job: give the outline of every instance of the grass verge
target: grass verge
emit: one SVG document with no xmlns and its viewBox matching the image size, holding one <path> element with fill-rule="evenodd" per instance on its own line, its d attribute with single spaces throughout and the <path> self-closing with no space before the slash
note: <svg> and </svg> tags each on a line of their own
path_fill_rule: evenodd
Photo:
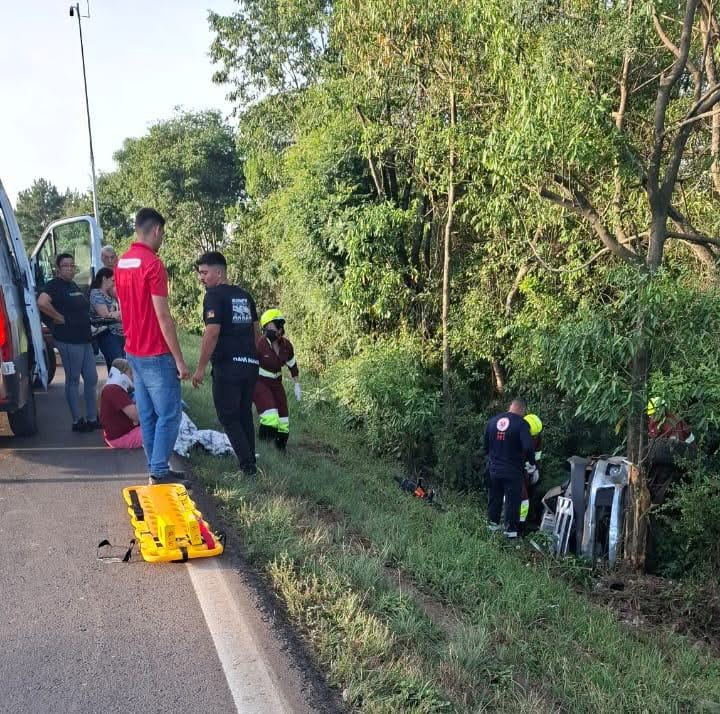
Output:
<svg viewBox="0 0 720 714">
<path fill-rule="evenodd" d="M 292 409 L 291 445 L 285 457 L 261 446 L 262 476 L 253 484 L 238 481 L 232 460 L 193 455 L 194 470 L 220 504 L 242 541 L 245 554 L 267 575 L 295 623 L 304 631 L 332 684 L 340 688 L 350 706 L 368 711 L 631 712 L 720 711 L 720 666 L 681 638 L 670 634 L 646 635 L 622 625 L 611 613 L 594 606 L 552 573 L 552 562 L 533 563 L 524 550 L 487 536 L 476 503 L 450 499 L 447 512 L 439 513 L 399 491 L 391 479 L 393 464 L 370 457 L 359 433 L 345 432 L 335 408 L 311 397 L 314 389 L 305 387 L 310 398 Z M 202 426 L 217 426 L 208 388 L 184 393 L 194 419 Z M 197 339 L 187 337 L 183 343 L 191 362 L 197 349 Z"/>
</svg>

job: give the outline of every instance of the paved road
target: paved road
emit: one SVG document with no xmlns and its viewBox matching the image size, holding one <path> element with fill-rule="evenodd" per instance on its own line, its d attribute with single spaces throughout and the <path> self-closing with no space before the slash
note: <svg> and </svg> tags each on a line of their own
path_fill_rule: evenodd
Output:
<svg viewBox="0 0 720 714">
<path fill-rule="evenodd" d="M 15 439 L 4 424 L 0 436 L 0 711 L 4 713 L 83 712 L 280 712 L 331 711 L 303 669 L 287 652 L 289 648 L 255 607 L 256 599 L 231 551 L 217 559 L 184 564 L 109 563 L 98 561 L 96 547 L 103 538 L 126 545 L 132 535 L 120 489 L 146 479 L 142 453 L 105 449 L 99 434 L 72 434 L 62 391 L 62 369 L 48 392 L 36 394 L 41 428 L 33 439 Z"/>
</svg>

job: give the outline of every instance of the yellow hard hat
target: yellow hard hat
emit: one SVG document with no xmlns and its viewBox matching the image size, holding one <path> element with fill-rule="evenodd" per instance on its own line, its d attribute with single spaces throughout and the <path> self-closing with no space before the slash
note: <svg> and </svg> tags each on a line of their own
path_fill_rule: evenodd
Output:
<svg viewBox="0 0 720 714">
<path fill-rule="evenodd" d="M 265 311 L 260 318 L 260 327 L 263 328 L 269 323 L 275 321 L 280 321 L 285 322 L 285 318 L 279 309 L 274 308 Z"/>
<path fill-rule="evenodd" d="M 543 425 L 542 422 L 538 416 L 534 414 L 527 414 L 524 418 L 528 424 L 530 428 L 530 432 L 533 437 L 539 435 L 543 429 Z"/>
<path fill-rule="evenodd" d="M 652 416 L 658 411 L 664 408 L 665 404 L 663 400 L 657 397 L 652 397 L 649 401 L 646 408 L 646 413 L 648 416 Z"/>
</svg>

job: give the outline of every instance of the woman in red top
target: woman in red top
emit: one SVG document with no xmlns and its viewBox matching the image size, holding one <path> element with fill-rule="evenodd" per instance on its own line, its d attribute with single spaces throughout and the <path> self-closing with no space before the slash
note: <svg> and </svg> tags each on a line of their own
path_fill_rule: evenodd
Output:
<svg viewBox="0 0 720 714">
<path fill-rule="evenodd" d="M 259 362 L 259 373 L 253 396 L 253 401 L 257 410 L 260 424 L 258 436 L 260 440 L 274 440 L 277 448 L 284 451 L 289 435 L 289 416 L 287 400 L 282 381 L 282 367 L 287 366 L 295 383 L 294 388 L 295 397 L 299 401 L 301 397 L 301 389 L 298 379 L 299 374 L 292 343 L 284 336 L 285 319 L 279 309 L 271 309 L 263 313 L 259 322 L 263 333 L 256 343 L 257 355 Z"/>
<path fill-rule="evenodd" d="M 105 441 L 110 448 L 142 448 L 143 444 L 137 408 L 129 394 L 133 387 L 131 367 L 126 359 L 118 358 L 113 361 L 106 383 L 101 391 L 99 411 L 101 424 L 103 425 Z"/>
</svg>

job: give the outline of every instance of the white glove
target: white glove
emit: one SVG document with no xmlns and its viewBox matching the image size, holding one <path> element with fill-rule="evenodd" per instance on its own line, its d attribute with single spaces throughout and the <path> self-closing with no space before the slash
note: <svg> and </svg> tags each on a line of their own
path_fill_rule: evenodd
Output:
<svg viewBox="0 0 720 714">
<path fill-rule="evenodd" d="M 540 473 L 537 467 L 534 467 L 532 471 L 529 474 L 529 480 L 531 485 L 536 485 L 540 478 Z"/>
<path fill-rule="evenodd" d="M 294 385 L 294 391 L 295 397 L 298 402 L 301 400 L 302 392 L 301 386 L 297 381 Z"/>
</svg>

